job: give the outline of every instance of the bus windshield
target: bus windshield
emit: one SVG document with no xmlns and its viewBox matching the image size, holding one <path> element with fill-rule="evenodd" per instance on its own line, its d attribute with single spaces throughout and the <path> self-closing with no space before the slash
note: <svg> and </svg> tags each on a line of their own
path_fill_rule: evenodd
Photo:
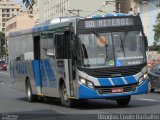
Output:
<svg viewBox="0 0 160 120">
<path fill-rule="evenodd" d="M 126 66 L 142 64 L 142 63 L 146 62 L 145 59 L 145 49 L 144 42 L 141 31 L 129 31 L 125 32 L 117 32 L 99 33 L 79 34 L 78 37 L 79 41 L 78 48 L 78 64 L 82 67 L 115 67 Z"/>
</svg>

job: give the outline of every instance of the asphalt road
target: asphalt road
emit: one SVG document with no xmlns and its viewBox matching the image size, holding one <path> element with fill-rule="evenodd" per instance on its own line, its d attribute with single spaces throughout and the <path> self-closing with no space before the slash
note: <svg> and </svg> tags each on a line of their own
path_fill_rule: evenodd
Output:
<svg viewBox="0 0 160 120">
<path fill-rule="evenodd" d="M 26 99 L 26 95 L 20 91 L 15 90 L 10 87 L 10 78 L 8 72 L 0 71 L 0 120 L 7 120 L 7 118 L 9 118 L 8 120 L 29 120 L 55 120 L 53 119 L 60 120 L 83 120 L 87 119 L 96 120 L 100 119 L 105 120 L 120 119 L 137 119 L 144 120 L 140 118 L 145 118 L 145 116 L 136 116 L 140 114 L 147 115 L 145 114 L 154 115 L 155 120 L 160 119 L 160 114 L 159 117 L 160 111 L 160 94 L 158 93 L 151 93 L 142 95 L 132 96 L 132 99 L 130 103 L 127 107 L 121 107 L 117 105 L 115 101 L 105 100 L 90 100 L 83 102 L 77 102 L 75 107 L 73 108 L 68 108 L 60 106 L 60 102 L 54 99 L 48 99 L 48 100 L 44 102 L 40 101 L 40 102 L 29 103 Z"/>
</svg>

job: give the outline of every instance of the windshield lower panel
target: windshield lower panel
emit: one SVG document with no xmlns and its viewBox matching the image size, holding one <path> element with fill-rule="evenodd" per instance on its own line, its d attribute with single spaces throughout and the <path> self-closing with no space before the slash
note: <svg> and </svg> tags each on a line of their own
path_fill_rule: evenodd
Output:
<svg viewBox="0 0 160 120">
<path fill-rule="evenodd" d="M 127 32 L 118 32 L 102 33 L 98 33 L 82 34 L 78 35 L 78 55 L 77 53 L 78 59 L 78 64 L 82 67 L 115 67 L 126 66 L 142 64 L 142 63 L 146 62 L 145 51 L 144 43 L 142 35 L 140 31 L 131 31 Z"/>
</svg>

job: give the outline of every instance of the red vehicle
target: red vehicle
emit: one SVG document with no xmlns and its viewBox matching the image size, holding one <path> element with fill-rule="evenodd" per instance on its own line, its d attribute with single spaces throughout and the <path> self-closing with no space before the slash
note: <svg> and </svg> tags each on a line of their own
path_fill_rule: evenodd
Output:
<svg viewBox="0 0 160 120">
<path fill-rule="evenodd" d="M 0 70 L 5 70 L 6 71 L 7 70 L 7 66 L 5 61 L 0 61 Z"/>
</svg>

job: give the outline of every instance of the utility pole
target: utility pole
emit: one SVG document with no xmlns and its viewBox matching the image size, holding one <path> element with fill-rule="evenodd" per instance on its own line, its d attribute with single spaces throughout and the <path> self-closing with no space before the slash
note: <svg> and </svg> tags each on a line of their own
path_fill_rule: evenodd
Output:
<svg viewBox="0 0 160 120">
<path fill-rule="evenodd" d="M 106 1 L 105 0 L 104 5 L 111 5 L 116 7 L 116 10 L 115 11 L 119 13 L 121 12 L 121 3 L 124 3 L 124 1 L 120 0 L 115 1 L 111 0 L 110 1 Z"/>
</svg>

